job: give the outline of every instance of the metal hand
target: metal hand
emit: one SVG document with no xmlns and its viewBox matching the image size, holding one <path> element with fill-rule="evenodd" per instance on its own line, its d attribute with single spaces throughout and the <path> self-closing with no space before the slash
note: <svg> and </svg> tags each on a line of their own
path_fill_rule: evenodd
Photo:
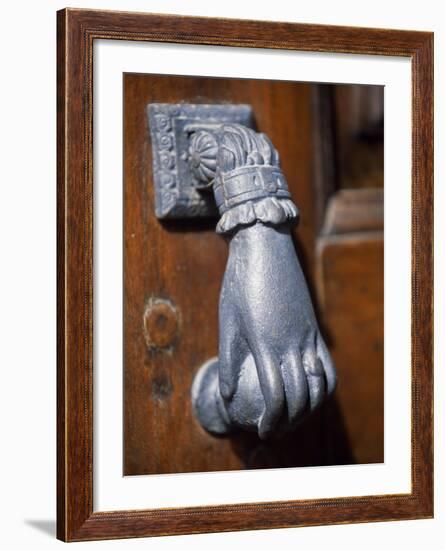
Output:
<svg viewBox="0 0 445 550">
<path fill-rule="evenodd" d="M 277 153 L 267 137 L 237 124 L 223 126 L 217 134 L 218 150 L 216 162 L 215 194 L 218 206 L 223 215 L 218 225 L 218 231 L 230 234 L 229 256 L 220 298 L 219 322 L 220 326 L 219 358 L 208 362 L 197 375 L 192 390 L 194 409 L 202 425 L 211 432 L 225 433 L 236 427 L 257 431 L 261 439 L 291 429 L 309 412 L 314 410 L 335 387 L 336 375 L 329 353 L 318 328 L 308 291 L 295 251 L 290 233 L 289 220 L 297 216 L 297 209 L 290 200 L 285 183 L 281 178 Z M 252 199 L 245 201 L 247 192 Z"/>
</svg>

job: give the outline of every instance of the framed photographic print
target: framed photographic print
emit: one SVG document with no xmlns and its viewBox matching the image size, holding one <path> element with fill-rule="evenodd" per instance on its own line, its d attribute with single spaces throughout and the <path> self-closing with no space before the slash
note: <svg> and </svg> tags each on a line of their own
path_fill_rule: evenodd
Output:
<svg viewBox="0 0 445 550">
<path fill-rule="evenodd" d="M 104 539 L 433 517 L 432 387 L 433 33 L 68 9 L 58 11 L 58 537 L 64 541 Z"/>
</svg>

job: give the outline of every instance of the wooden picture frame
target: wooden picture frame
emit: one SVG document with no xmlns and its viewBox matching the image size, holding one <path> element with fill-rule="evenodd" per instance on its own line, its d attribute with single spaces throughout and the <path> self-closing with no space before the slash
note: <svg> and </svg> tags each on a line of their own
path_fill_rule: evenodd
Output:
<svg viewBox="0 0 445 550">
<path fill-rule="evenodd" d="M 57 59 L 58 226 L 58 396 L 57 537 L 65 541 L 73 541 L 273 528 L 375 521 L 429 518 L 433 516 L 433 365 L 432 287 L 433 245 L 433 33 L 423 32 L 236 20 L 70 9 L 65 9 L 57 13 L 58 48 Z M 210 45 L 408 57 L 412 63 L 412 358 L 411 493 L 382 495 L 179 508 L 93 512 L 93 164 L 92 160 L 93 80 L 93 42 L 98 39 Z"/>
</svg>

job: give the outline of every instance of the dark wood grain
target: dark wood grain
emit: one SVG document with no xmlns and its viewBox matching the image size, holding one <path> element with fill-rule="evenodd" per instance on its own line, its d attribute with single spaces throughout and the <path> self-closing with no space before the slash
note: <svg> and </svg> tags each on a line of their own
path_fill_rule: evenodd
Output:
<svg viewBox="0 0 445 550">
<path fill-rule="evenodd" d="M 338 178 L 341 188 L 370 188 L 383 187 L 384 173 L 384 164 L 383 160 L 384 150 L 383 136 L 384 132 L 384 86 L 366 86 L 337 85 L 335 89 L 334 106 L 336 125 L 336 134 L 335 138 Z M 346 110 L 351 114 L 347 118 L 340 115 Z"/>
<path fill-rule="evenodd" d="M 66 539 L 66 505 L 65 496 L 69 490 L 67 486 L 66 465 L 69 458 L 66 451 L 66 436 L 68 429 L 67 420 L 65 412 L 66 392 L 66 371 L 69 365 L 65 358 L 65 335 L 66 331 L 65 312 L 67 305 L 65 301 L 65 289 L 66 253 L 65 240 L 66 194 L 65 147 L 66 87 L 65 83 L 66 77 L 66 42 L 65 38 L 66 18 L 66 12 L 58 13 L 57 22 L 57 35 L 58 39 L 57 48 L 57 536 L 61 539 Z"/>
<path fill-rule="evenodd" d="M 58 12 L 58 242 L 58 454 L 58 512 L 57 531 L 58 537 L 67 540 L 79 529 L 92 511 L 92 293 L 92 167 L 91 163 L 92 149 L 92 104 L 84 99 L 91 89 L 91 76 L 89 72 L 91 51 L 84 47 L 84 39 L 81 26 L 74 24 L 68 11 Z"/>
<path fill-rule="evenodd" d="M 319 292 L 321 298 L 324 324 L 328 329 L 330 348 L 337 370 L 339 383 L 333 401 L 327 404 L 330 421 L 326 436 L 331 438 L 331 447 L 335 449 L 336 442 L 347 434 L 350 456 L 335 455 L 330 459 L 345 463 L 349 460 L 358 463 L 378 463 L 384 461 L 384 353 L 383 232 L 383 194 L 378 190 L 343 190 L 332 198 L 327 214 L 329 224 L 317 244 L 317 261 Z"/>
<path fill-rule="evenodd" d="M 331 197 L 325 216 L 323 227 L 321 233 L 326 236 L 357 232 L 382 231 L 384 219 L 384 196 L 383 189 L 377 188 L 371 188 L 367 189 L 344 189 L 339 191 Z"/>
<path fill-rule="evenodd" d="M 433 34 L 421 32 L 227 20 L 80 10 L 64 10 L 58 13 L 58 378 L 58 537 L 63 540 L 83 540 L 250 529 L 432 517 L 433 512 L 432 401 L 432 344 L 433 134 Z M 412 59 L 413 135 L 412 195 L 413 199 L 412 240 L 412 490 L 410 494 L 324 500 L 143 511 L 93 512 L 92 469 L 92 409 L 92 207 L 92 45 L 96 38 L 271 48 L 294 50 L 359 53 L 408 57 Z"/>
</svg>

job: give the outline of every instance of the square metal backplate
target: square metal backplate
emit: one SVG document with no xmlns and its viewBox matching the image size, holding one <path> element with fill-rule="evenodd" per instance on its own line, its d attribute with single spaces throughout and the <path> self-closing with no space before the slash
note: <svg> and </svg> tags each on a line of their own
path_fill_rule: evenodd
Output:
<svg viewBox="0 0 445 550">
<path fill-rule="evenodd" d="M 153 161 L 153 180 L 155 188 L 155 212 L 157 217 L 165 219 L 217 217 L 217 210 L 211 189 L 203 190 L 198 188 L 203 185 L 196 179 L 191 170 L 188 160 L 189 134 L 186 130 L 187 126 L 198 124 L 218 124 L 230 122 L 234 122 L 253 127 L 253 116 L 251 107 L 247 105 L 215 104 L 176 104 L 154 103 L 147 106 L 148 119 L 152 145 Z"/>
</svg>

